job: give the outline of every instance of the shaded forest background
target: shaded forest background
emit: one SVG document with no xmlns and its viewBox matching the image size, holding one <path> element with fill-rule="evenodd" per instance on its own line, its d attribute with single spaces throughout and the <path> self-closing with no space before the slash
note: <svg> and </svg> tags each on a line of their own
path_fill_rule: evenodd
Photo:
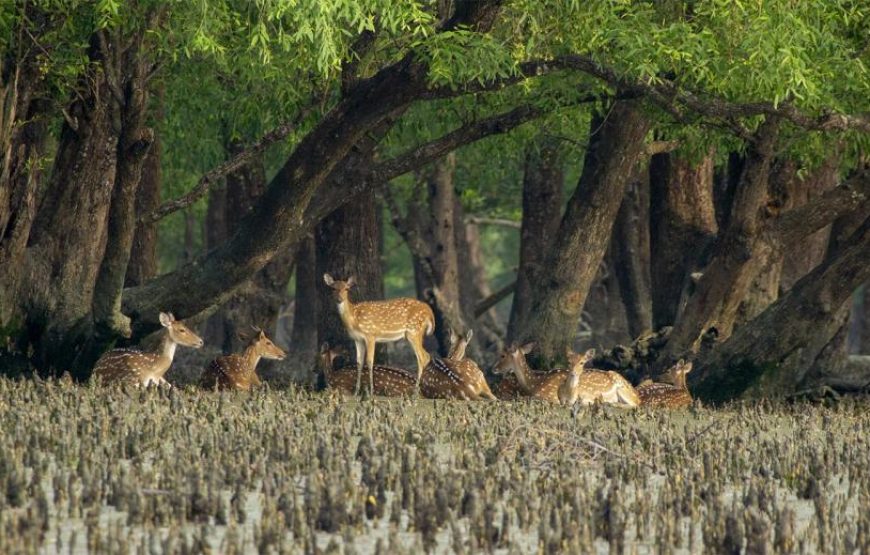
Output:
<svg viewBox="0 0 870 555">
<path fill-rule="evenodd" d="M 507 342 L 536 341 L 535 364 L 548 368 L 563 362 L 565 348 L 598 347 L 600 365 L 622 370 L 633 378 L 657 373 L 681 356 L 697 360 L 690 384 L 704 399 L 786 393 L 821 384 L 852 391 L 870 384 L 870 365 L 850 355 L 870 354 L 870 218 L 868 151 L 870 144 L 870 8 L 862 2 L 496 1 L 383 2 L 349 1 L 102 2 L 10 2 L 0 8 L 0 155 L 0 369 L 9 374 L 34 371 L 87 378 L 95 358 L 113 345 L 146 343 L 162 310 L 197 324 L 209 345 L 227 352 L 240 349 L 238 333 L 254 325 L 270 330 L 293 354 L 278 372 L 306 379 L 319 343 L 348 344 L 322 273 L 357 277 L 356 300 L 406 295 L 425 299 L 434 307 L 439 330 L 429 349 L 445 352 L 449 328 L 476 331 L 470 355 L 487 364 Z"/>
</svg>

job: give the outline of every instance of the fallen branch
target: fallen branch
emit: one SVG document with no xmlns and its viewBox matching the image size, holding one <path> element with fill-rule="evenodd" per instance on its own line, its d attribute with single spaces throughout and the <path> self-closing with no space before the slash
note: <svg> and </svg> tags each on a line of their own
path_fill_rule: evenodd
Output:
<svg viewBox="0 0 870 555">
<path fill-rule="evenodd" d="M 469 216 L 465 218 L 465 224 L 478 225 L 490 225 L 506 227 L 516 229 L 521 229 L 521 222 L 500 218 L 493 218 L 473 216 Z"/>
<path fill-rule="evenodd" d="M 494 306 L 513 293 L 516 287 L 516 279 L 507 285 L 496 291 L 488 297 L 482 300 L 475 305 L 474 315 L 476 319 L 481 316 Z"/>
</svg>

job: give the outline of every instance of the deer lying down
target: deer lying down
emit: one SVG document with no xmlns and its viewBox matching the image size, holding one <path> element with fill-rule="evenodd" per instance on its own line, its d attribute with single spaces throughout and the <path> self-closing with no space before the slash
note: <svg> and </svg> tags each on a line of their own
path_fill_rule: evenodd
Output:
<svg viewBox="0 0 870 555">
<path fill-rule="evenodd" d="M 469 330 L 464 336 L 458 337 L 452 329 L 450 333 L 452 345 L 449 355 L 445 358 L 433 357 L 423 372 L 420 384 L 421 394 L 428 398 L 439 398 L 473 400 L 484 398 L 492 400 L 498 400 L 491 391 L 482 371 L 476 363 L 465 356 L 466 348 L 473 335 L 473 331 Z"/>
<path fill-rule="evenodd" d="M 159 320 L 164 328 L 160 339 L 159 348 L 155 351 L 146 351 L 134 349 L 115 349 L 107 352 L 97 361 L 92 374 L 103 383 L 126 383 L 146 386 L 152 384 L 159 385 L 168 383 L 163 377 L 170 367 L 174 357 L 176 347 L 180 345 L 199 349 L 203 346 L 203 340 L 180 321 L 175 320 L 171 313 L 160 313 Z"/>
<path fill-rule="evenodd" d="M 558 402 L 570 406 L 577 402 L 586 405 L 598 402 L 633 408 L 640 405 L 640 399 L 634 387 L 621 375 L 613 371 L 585 370 L 586 363 L 594 357 L 595 351 L 590 350 L 580 356 L 568 350 L 568 357 L 570 368 L 568 376 L 558 389 Z"/>
<path fill-rule="evenodd" d="M 346 394 L 354 394 L 358 376 L 357 366 L 348 366 L 335 369 L 335 359 L 344 354 L 341 350 L 332 348 L 325 342 L 321 347 L 318 359 L 318 368 L 324 375 L 328 388 Z M 391 397 L 412 395 L 416 389 L 416 377 L 411 373 L 402 369 L 381 365 L 375 365 L 372 372 L 374 394 Z"/>
<path fill-rule="evenodd" d="M 568 372 L 563 370 L 557 370 L 550 372 L 543 372 L 532 370 L 527 362 L 526 355 L 532 351 L 535 345 L 534 343 L 528 343 L 521 346 L 515 344 L 507 345 L 493 368 L 493 374 L 504 376 L 498 387 L 500 398 L 509 398 L 530 397 L 534 396 L 536 391 L 543 389 L 543 395 L 547 395 L 551 389 L 554 396 L 556 387 L 568 376 Z M 553 403 L 559 400 L 552 398 Z M 506 397 L 512 394 L 516 395 L 513 397 Z"/>
<path fill-rule="evenodd" d="M 645 406 L 669 408 L 681 408 L 688 407 L 693 403 L 693 399 L 687 387 L 686 376 L 692 370 L 693 362 L 681 359 L 663 375 L 673 381 L 673 385 L 668 383 L 657 383 L 649 381 L 642 383 L 637 389 L 641 402 Z"/>
<path fill-rule="evenodd" d="M 200 379 L 200 386 L 207 389 L 231 389 L 248 390 L 253 386 L 259 386 L 261 382 L 256 372 L 256 367 L 261 358 L 277 360 L 285 359 L 286 353 L 269 339 L 261 329 L 254 328 L 255 334 L 248 340 L 248 345 L 243 353 L 223 356 L 212 361 L 203 372 Z"/>
</svg>

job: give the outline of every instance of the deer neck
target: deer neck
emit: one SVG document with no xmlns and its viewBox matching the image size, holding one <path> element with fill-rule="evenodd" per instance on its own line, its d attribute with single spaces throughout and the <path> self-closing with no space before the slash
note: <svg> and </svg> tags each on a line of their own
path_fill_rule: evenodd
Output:
<svg viewBox="0 0 870 555">
<path fill-rule="evenodd" d="M 350 330 L 356 328 L 356 320 L 353 309 L 354 307 L 350 300 L 347 292 L 343 292 L 340 296 L 338 306 L 339 315 L 346 328 Z"/>
<path fill-rule="evenodd" d="M 531 376 L 531 370 L 524 356 L 515 362 L 514 367 L 514 373 L 521 388 L 526 391 L 531 391 L 531 386 L 530 382 Z"/>
<path fill-rule="evenodd" d="M 256 345 L 251 345 L 247 347 L 243 354 L 244 364 L 246 371 L 251 372 L 255 369 L 261 357 Z"/>
<path fill-rule="evenodd" d="M 163 332 L 163 336 L 161 340 L 160 350 L 159 353 L 164 362 L 167 366 L 171 365 L 177 347 L 177 343 L 172 339 L 168 330 Z"/>
</svg>

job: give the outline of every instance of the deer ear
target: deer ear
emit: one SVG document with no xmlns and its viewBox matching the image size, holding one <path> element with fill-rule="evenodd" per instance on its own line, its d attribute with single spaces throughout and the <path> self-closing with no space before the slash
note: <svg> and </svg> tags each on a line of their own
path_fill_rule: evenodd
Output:
<svg viewBox="0 0 870 555">
<path fill-rule="evenodd" d="M 528 355 L 534 348 L 535 346 L 535 342 L 530 342 L 521 346 L 520 349 L 524 355 Z"/>
<path fill-rule="evenodd" d="M 587 359 L 591 359 L 595 357 L 597 353 L 596 348 L 592 348 L 587 350 L 584 354 L 584 355 Z"/>
<path fill-rule="evenodd" d="M 172 323 L 175 320 L 173 315 L 171 313 L 167 313 L 161 312 L 159 315 L 159 320 L 162 326 L 166 327 L 170 327 Z"/>
<path fill-rule="evenodd" d="M 324 273 L 323 278 L 326 285 L 331 287 L 334 285 L 335 281 L 333 277 L 328 273 Z"/>
<path fill-rule="evenodd" d="M 356 281 L 354 276 L 350 276 L 347 280 L 346 283 L 348 288 L 352 288 L 352 287 L 356 286 Z"/>
<path fill-rule="evenodd" d="M 469 329 L 466 333 L 465 338 L 466 342 L 470 342 L 474 334 L 473 329 Z"/>
<path fill-rule="evenodd" d="M 321 344 L 320 349 L 320 353 L 322 354 L 328 352 L 330 347 L 328 342 L 325 342 Z"/>
</svg>

